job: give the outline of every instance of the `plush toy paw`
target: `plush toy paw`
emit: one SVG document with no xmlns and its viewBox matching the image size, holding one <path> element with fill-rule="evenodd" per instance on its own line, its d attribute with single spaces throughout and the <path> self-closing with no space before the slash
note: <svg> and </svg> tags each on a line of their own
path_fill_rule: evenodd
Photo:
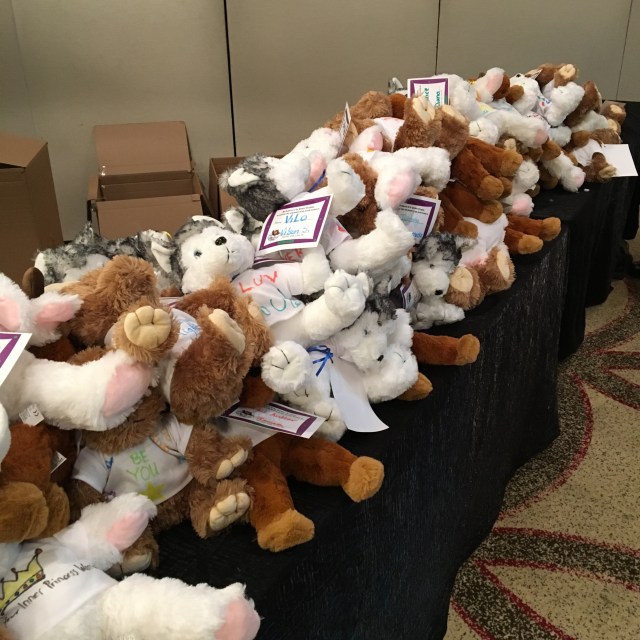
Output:
<svg viewBox="0 0 640 640">
<path fill-rule="evenodd" d="M 171 331 L 171 315 L 162 309 L 154 308 L 148 305 L 139 308 L 134 311 L 127 314 L 124 321 L 124 332 L 129 341 L 137 346 L 144 348 L 152 349 L 164 343 L 167 339 Z"/>
<path fill-rule="evenodd" d="M 229 458 L 221 461 L 216 472 L 216 480 L 222 480 L 228 477 L 240 466 L 248 459 L 248 451 L 241 447 L 236 453 Z"/>
<path fill-rule="evenodd" d="M 294 509 L 290 509 L 280 514 L 271 522 L 257 531 L 257 540 L 260 548 L 276 552 L 284 550 L 311 540 L 314 536 L 315 529 L 312 521 Z"/>
<path fill-rule="evenodd" d="M 425 398 L 433 391 L 433 386 L 430 380 L 420 372 L 418 375 L 418 380 L 408 389 L 399 396 L 398 397 L 399 400 L 410 401 L 420 400 Z"/>
<path fill-rule="evenodd" d="M 369 283 L 366 274 L 361 273 L 356 276 L 349 274 L 345 271 L 339 269 L 326 280 L 324 297 L 328 308 L 333 314 L 341 318 L 347 318 L 351 317 L 354 321 L 363 311 L 367 296 L 369 293 Z"/>
<path fill-rule="evenodd" d="M 106 534 L 106 538 L 108 542 L 120 550 L 124 549 L 133 543 L 138 536 L 142 533 L 148 522 L 149 518 L 148 514 L 144 512 L 132 512 L 123 516 L 112 524 Z"/>
<path fill-rule="evenodd" d="M 243 353 L 246 345 L 246 340 L 241 328 L 233 318 L 231 318 L 227 312 L 221 309 L 215 309 L 208 317 L 212 324 L 216 326 L 223 334 L 236 350 L 239 354 Z"/>
<path fill-rule="evenodd" d="M 384 476 L 384 467 L 382 463 L 370 457 L 363 456 L 356 459 L 351 466 L 347 482 L 343 485 L 343 489 L 352 500 L 359 502 L 372 496 L 378 491 L 382 483 Z"/>
<path fill-rule="evenodd" d="M 153 551 L 129 553 L 129 549 L 124 555 L 122 562 L 113 565 L 105 572 L 115 579 L 120 579 L 127 576 L 146 571 L 151 565 L 153 561 Z"/>
<path fill-rule="evenodd" d="M 209 527 L 214 532 L 222 530 L 243 516 L 249 509 L 251 502 L 249 495 L 245 492 L 239 492 L 228 496 L 221 501 L 216 503 L 212 508 L 209 515 Z"/>
<path fill-rule="evenodd" d="M 312 372 L 312 364 L 308 352 L 299 344 L 291 341 L 287 341 L 272 347 L 262 359 L 261 367 L 263 380 L 269 387 L 278 393 L 283 394 L 292 393 L 304 386 Z"/>
<path fill-rule="evenodd" d="M 477 337 L 470 334 L 465 334 L 460 339 L 458 343 L 457 356 L 454 362 L 454 364 L 459 366 L 474 363 L 477 359 L 480 349 L 480 343 Z"/>
<path fill-rule="evenodd" d="M 231 602 L 227 607 L 224 616 L 224 623 L 218 630 L 212 640 L 251 640 L 256 637 L 260 626 L 260 618 L 252 603 L 243 598 Z"/>
</svg>

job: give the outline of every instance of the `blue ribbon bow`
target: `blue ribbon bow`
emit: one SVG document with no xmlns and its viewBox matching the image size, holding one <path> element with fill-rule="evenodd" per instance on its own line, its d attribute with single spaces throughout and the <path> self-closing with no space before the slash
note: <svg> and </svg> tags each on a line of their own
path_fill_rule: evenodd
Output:
<svg viewBox="0 0 640 640">
<path fill-rule="evenodd" d="M 317 346 L 310 347 L 306 350 L 310 353 L 317 352 L 321 354 L 321 357 L 315 360 L 312 360 L 312 364 L 316 364 L 321 363 L 315 375 L 319 376 L 329 360 L 333 363 L 333 354 L 330 348 L 326 345 L 315 345 Z"/>
</svg>

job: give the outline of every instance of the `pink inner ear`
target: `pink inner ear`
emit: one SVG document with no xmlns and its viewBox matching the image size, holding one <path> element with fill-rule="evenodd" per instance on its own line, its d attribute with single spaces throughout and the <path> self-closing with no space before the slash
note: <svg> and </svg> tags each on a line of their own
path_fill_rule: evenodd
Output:
<svg viewBox="0 0 640 640">
<path fill-rule="evenodd" d="M 13 300 L 5 298 L 0 298 L 0 326 L 8 331 L 20 331 L 20 313 L 18 304 Z"/>
<path fill-rule="evenodd" d="M 36 324 L 44 328 L 52 328 L 61 322 L 71 319 L 74 315 L 76 311 L 76 306 L 70 301 L 64 301 L 48 303 L 39 310 L 35 318 Z"/>
<path fill-rule="evenodd" d="M 503 78 L 504 77 L 502 73 L 496 73 L 490 76 L 488 84 L 488 88 L 491 94 L 495 94 L 502 84 Z"/>
<path fill-rule="evenodd" d="M 323 157 L 318 154 L 311 162 L 310 174 L 307 182 L 306 187 L 309 188 L 315 184 L 325 170 L 327 165 L 326 161 Z"/>
<path fill-rule="evenodd" d="M 414 183 L 411 175 L 407 174 L 399 174 L 389 186 L 386 194 L 390 208 L 395 208 L 412 195 Z"/>
</svg>

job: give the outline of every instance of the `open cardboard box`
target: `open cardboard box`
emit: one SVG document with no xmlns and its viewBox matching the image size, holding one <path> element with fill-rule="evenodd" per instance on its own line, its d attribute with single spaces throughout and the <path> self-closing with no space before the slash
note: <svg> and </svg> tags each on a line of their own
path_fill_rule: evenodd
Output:
<svg viewBox="0 0 640 640">
<path fill-rule="evenodd" d="M 185 122 L 166 122 L 111 125 L 97 125 L 93 130 L 99 174 L 90 177 L 87 212 L 88 218 L 105 238 L 113 238 L 131 235 L 143 229 L 154 229 L 173 233 L 192 215 L 209 215 L 210 211 L 191 157 Z"/>
<path fill-rule="evenodd" d="M 19 283 L 25 270 L 33 264 L 33 257 L 37 250 L 59 246 L 63 240 L 47 142 L 8 134 L 0 133 L 0 210 L 3 227 L 0 236 L 0 271 Z"/>
</svg>

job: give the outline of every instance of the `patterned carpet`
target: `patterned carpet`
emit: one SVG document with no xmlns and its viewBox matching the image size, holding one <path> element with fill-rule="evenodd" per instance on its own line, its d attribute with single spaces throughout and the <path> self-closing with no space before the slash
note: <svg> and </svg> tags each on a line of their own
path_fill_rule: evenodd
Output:
<svg viewBox="0 0 640 640">
<path fill-rule="evenodd" d="M 519 471 L 509 485 L 501 513 L 492 533 L 459 572 L 451 603 L 446 640 L 627 640 L 640 640 L 640 279 L 617 280 L 606 304 L 588 310 L 587 338 L 579 351 L 560 366 L 559 379 L 561 434 L 551 446 Z"/>
</svg>

